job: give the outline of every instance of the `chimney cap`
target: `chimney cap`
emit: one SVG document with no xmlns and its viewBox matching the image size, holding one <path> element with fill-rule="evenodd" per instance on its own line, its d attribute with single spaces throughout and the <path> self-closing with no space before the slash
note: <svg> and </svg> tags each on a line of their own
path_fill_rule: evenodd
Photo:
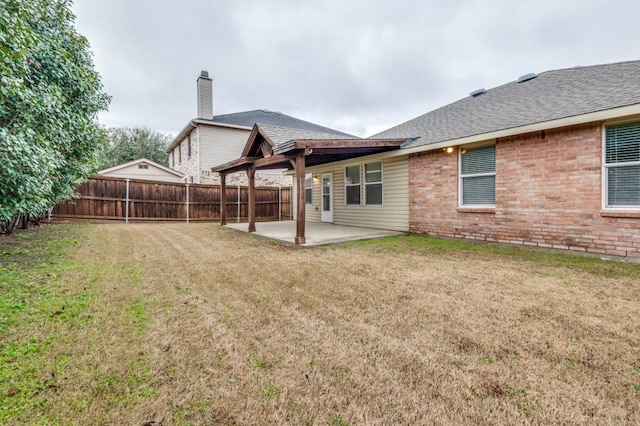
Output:
<svg viewBox="0 0 640 426">
<path fill-rule="evenodd" d="M 209 78 L 209 74 L 208 71 L 204 70 L 202 70 L 200 76 L 201 77 Z"/>
</svg>

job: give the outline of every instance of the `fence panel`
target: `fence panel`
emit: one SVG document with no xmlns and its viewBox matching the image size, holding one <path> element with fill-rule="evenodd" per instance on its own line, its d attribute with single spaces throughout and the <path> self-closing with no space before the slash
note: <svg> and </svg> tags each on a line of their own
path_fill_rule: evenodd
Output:
<svg viewBox="0 0 640 426">
<path fill-rule="evenodd" d="M 219 185 L 206 185 L 158 182 L 96 176 L 92 176 L 89 181 L 79 186 L 76 191 L 81 196 L 72 202 L 58 204 L 53 210 L 52 216 L 60 218 L 72 218 L 131 221 L 188 221 L 216 221 L 220 219 L 220 205 L 221 189 Z M 256 187 L 256 220 L 262 221 L 273 220 L 291 220 L 291 187 L 279 188 Z M 227 217 L 229 221 L 248 221 L 248 187 L 227 187 Z"/>
</svg>

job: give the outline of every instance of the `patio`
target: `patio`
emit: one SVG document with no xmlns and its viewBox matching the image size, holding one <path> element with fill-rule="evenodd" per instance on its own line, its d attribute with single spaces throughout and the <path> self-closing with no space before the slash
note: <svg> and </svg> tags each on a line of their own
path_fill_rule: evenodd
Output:
<svg viewBox="0 0 640 426">
<path fill-rule="evenodd" d="M 401 232 L 376 229 L 336 225 L 329 223 L 306 222 L 306 242 L 298 245 L 307 247 L 351 241 L 378 238 L 405 234 Z M 278 221 L 274 222 L 256 222 L 256 230 L 253 234 L 287 243 L 295 244 L 296 228 L 296 221 Z M 228 223 L 225 227 L 244 232 L 249 232 L 247 223 Z"/>
</svg>

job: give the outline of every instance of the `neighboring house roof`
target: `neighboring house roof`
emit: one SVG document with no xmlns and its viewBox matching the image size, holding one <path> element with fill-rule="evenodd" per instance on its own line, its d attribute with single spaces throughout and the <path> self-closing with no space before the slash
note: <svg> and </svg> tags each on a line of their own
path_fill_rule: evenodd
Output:
<svg viewBox="0 0 640 426">
<path fill-rule="evenodd" d="M 411 148 L 514 128 L 607 110 L 636 104 L 640 104 L 640 60 L 610 64 L 580 67 L 544 72 L 523 82 L 512 82 L 489 90 L 476 96 L 471 96 L 435 110 L 377 134 L 370 138 L 417 138 L 404 144 L 402 148 Z"/>
<path fill-rule="evenodd" d="M 187 133 L 199 124 L 222 127 L 229 127 L 247 130 L 251 130 L 255 124 L 271 125 L 307 131 L 312 131 L 325 133 L 341 137 L 355 138 L 355 136 L 336 130 L 289 116 L 280 112 L 275 112 L 264 109 L 255 110 L 214 116 L 211 120 L 199 118 L 194 119 L 189 122 L 174 139 L 164 152 L 170 153 L 185 137 Z"/>
<path fill-rule="evenodd" d="M 97 174 L 102 175 L 107 175 L 132 166 L 140 164 L 147 164 L 162 171 L 180 178 L 184 178 L 184 174 L 178 172 L 160 164 L 145 158 L 135 160 L 122 164 L 109 168 L 98 171 Z"/>
<path fill-rule="evenodd" d="M 243 126 L 252 128 L 256 124 L 260 124 L 278 126 L 288 128 L 311 131 L 320 132 L 352 138 L 355 136 L 340 131 L 309 122 L 293 117 L 287 115 L 280 112 L 275 112 L 264 109 L 255 110 L 214 116 L 211 121 L 226 124 Z"/>
</svg>

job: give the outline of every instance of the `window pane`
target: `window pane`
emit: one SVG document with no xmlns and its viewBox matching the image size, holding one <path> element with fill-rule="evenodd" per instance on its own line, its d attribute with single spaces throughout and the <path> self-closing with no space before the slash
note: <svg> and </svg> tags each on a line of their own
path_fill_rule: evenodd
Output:
<svg viewBox="0 0 640 426">
<path fill-rule="evenodd" d="M 606 164 L 640 161 L 640 122 L 606 127 Z"/>
<path fill-rule="evenodd" d="M 360 167 L 361 166 L 358 165 L 354 166 L 350 166 L 345 168 L 345 180 L 346 184 L 359 184 L 360 182 Z"/>
<path fill-rule="evenodd" d="M 359 205 L 360 203 L 360 187 L 361 186 L 358 185 L 354 186 L 347 186 L 346 189 L 346 204 L 349 205 L 354 205 L 352 204 Z"/>
<path fill-rule="evenodd" d="M 306 204 L 311 204 L 312 202 L 312 189 L 310 188 L 306 188 L 305 191 L 305 200 Z"/>
<path fill-rule="evenodd" d="M 380 162 L 365 164 L 365 183 L 376 182 L 382 182 L 382 163 Z"/>
<path fill-rule="evenodd" d="M 495 172 L 495 145 L 494 145 L 471 149 L 468 149 L 465 153 L 461 155 L 461 174 L 464 175 L 474 174 L 491 173 Z"/>
<path fill-rule="evenodd" d="M 479 177 L 467 177 L 462 179 L 462 190 L 463 196 L 462 205 L 495 205 L 495 176 L 481 176 Z"/>
<path fill-rule="evenodd" d="M 614 167 L 608 168 L 607 192 L 608 206 L 640 206 L 640 166 L 626 166 L 624 167 Z"/>
<path fill-rule="evenodd" d="M 366 196 L 365 200 L 367 205 L 382 205 L 382 182 L 377 184 L 369 184 L 365 186 L 365 190 Z"/>
<path fill-rule="evenodd" d="M 306 174 L 305 177 L 305 187 L 307 188 L 311 188 L 312 186 L 312 174 Z"/>
</svg>

